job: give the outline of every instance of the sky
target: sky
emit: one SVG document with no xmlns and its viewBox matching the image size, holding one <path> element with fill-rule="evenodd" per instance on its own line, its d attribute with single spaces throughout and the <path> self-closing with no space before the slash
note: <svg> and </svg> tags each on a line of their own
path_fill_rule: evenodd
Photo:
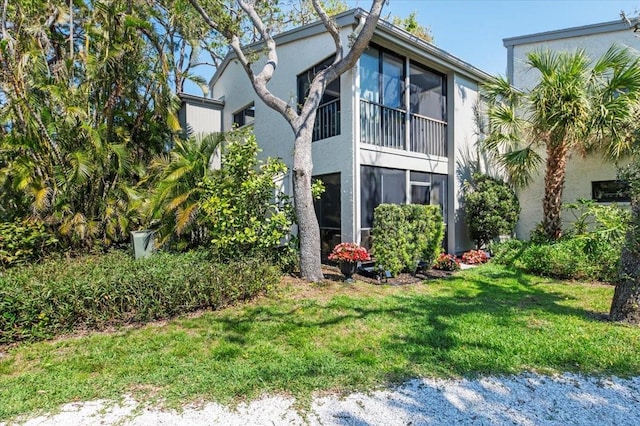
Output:
<svg viewBox="0 0 640 426">
<path fill-rule="evenodd" d="M 416 10 L 419 24 L 430 28 L 436 45 L 451 54 L 493 75 L 506 73 L 506 49 L 503 45 L 502 39 L 530 34 L 604 22 L 619 20 L 621 10 L 631 16 L 640 9 L 640 0 L 630 1 L 608 0 L 575 0 L 571 1 L 551 0 L 490 0 L 391 0 L 383 10 L 383 16 L 390 15 L 404 17 Z M 368 0 L 347 0 L 349 7 L 359 6 L 366 10 L 370 4 Z"/>
<path fill-rule="evenodd" d="M 492 75 L 506 74 L 507 51 L 503 44 L 503 39 L 536 33 L 605 22 L 619 20 L 621 10 L 634 17 L 640 9 L 640 0 L 391 0 L 383 9 L 383 17 L 393 16 L 406 17 L 415 10 L 420 24 L 431 29 L 435 45 L 451 54 Z M 370 8 L 370 0 L 346 0 L 348 7 Z M 187 82 L 186 91 L 198 95 L 202 95 L 201 89 Z M 200 67 L 196 72 L 201 74 L 208 80 L 212 73 Z"/>
</svg>

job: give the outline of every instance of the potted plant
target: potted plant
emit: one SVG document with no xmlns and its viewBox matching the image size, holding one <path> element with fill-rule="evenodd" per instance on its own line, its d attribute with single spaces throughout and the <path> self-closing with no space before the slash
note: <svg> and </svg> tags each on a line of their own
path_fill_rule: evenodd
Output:
<svg viewBox="0 0 640 426">
<path fill-rule="evenodd" d="M 367 250 L 356 243 L 340 243 L 334 247 L 331 253 L 329 254 L 328 259 L 339 263 L 340 271 L 346 276 L 345 281 L 350 282 L 352 281 L 352 276 L 356 271 L 359 262 L 368 261 L 370 260 L 370 256 Z"/>
</svg>

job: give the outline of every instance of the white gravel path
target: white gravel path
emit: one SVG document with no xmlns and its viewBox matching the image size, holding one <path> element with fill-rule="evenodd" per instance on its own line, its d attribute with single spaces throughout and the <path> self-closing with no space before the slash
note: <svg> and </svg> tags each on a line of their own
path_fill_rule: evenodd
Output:
<svg viewBox="0 0 640 426">
<path fill-rule="evenodd" d="M 640 376 L 631 379 L 609 378 L 595 378 L 569 374 L 552 377 L 531 374 L 507 377 L 488 377 L 472 380 L 415 379 L 391 390 L 373 392 L 369 394 L 356 393 L 342 398 L 331 396 L 315 398 L 308 412 L 299 413 L 293 408 L 294 400 L 281 397 L 268 397 L 231 409 L 211 402 L 201 407 L 187 407 L 181 412 L 146 408 L 129 398 L 116 405 L 101 401 L 68 404 L 57 414 L 23 420 L 19 423 L 30 426 L 51 425 L 130 425 L 139 426 L 162 425 L 223 425 L 227 426 L 276 425 L 348 425 L 352 426 L 439 425 L 465 424 L 488 425 L 640 425 Z"/>
</svg>

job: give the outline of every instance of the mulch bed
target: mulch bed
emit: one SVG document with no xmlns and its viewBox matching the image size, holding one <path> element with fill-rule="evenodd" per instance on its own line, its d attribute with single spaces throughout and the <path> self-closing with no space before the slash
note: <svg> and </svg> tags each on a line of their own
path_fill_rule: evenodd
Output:
<svg viewBox="0 0 640 426">
<path fill-rule="evenodd" d="M 425 281 L 425 280 L 449 277 L 452 273 L 448 271 L 443 271 L 431 269 L 426 271 L 422 271 L 413 275 L 405 273 L 402 273 L 396 276 L 380 280 L 379 279 L 363 275 L 357 273 L 353 275 L 353 280 L 374 284 L 379 284 L 397 286 L 413 284 Z M 323 265 L 322 268 L 325 279 L 329 281 L 342 282 L 344 281 L 344 275 L 340 272 L 339 268 L 327 265 Z"/>
</svg>

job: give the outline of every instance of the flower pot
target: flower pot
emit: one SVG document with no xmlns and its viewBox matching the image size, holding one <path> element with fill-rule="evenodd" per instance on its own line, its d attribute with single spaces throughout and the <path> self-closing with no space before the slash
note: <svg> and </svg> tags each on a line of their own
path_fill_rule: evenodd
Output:
<svg viewBox="0 0 640 426">
<path fill-rule="evenodd" d="M 355 273 L 357 269 L 357 263 L 355 262 L 350 262 L 340 261 L 339 264 L 340 270 L 343 275 L 345 275 L 345 281 L 349 282 L 353 281 L 352 277 Z"/>
</svg>

